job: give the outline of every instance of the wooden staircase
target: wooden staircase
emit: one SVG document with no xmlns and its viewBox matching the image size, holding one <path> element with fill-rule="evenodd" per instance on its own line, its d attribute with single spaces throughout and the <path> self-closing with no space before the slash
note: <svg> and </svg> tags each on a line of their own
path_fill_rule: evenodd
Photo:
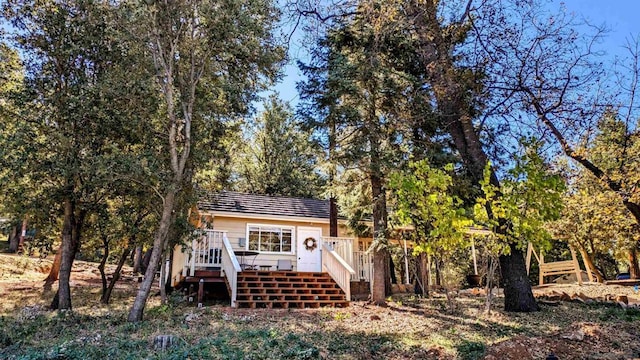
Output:
<svg viewBox="0 0 640 360">
<path fill-rule="evenodd" d="M 253 308 L 316 308 L 324 306 L 345 307 L 350 304 L 344 292 L 327 273 L 315 273 L 284 271 L 242 271 L 238 276 L 237 299 L 236 303 L 238 307 Z"/>
<path fill-rule="evenodd" d="M 205 285 L 212 286 L 225 284 L 228 290 L 228 285 L 224 278 L 221 275 L 221 270 L 196 270 L 193 276 L 187 276 L 182 278 L 176 288 L 186 288 L 188 294 L 192 294 L 192 289 L 197 286 L 197 300 L 198 306 L 202 306 L 205 294 Z M 189 299 L 193 299 L 191 295 Z"/>
</svg>

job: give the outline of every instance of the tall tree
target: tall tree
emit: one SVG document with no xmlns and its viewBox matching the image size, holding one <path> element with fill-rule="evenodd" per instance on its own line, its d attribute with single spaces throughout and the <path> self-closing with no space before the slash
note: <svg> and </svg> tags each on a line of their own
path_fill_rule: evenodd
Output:
<svg viewBox="0 0 640 360">
<path fill-rule="evenodd" d="M 219 121 L 245 112 L 248 104 L 257 90 L 276 74 L 274 66 L 282 57 L 282 52 L 276 43 L 272 33 L 277 14 L 271 2 L 267 0 L 253 1 L 237 0 L 209 1 L 184 0 L 180 1 L 153 1 L 142 4 L 135 20 L 131 23 L 132 29 L 148 45 L 154 66 L 158 93 L 162 99 L 164 114 L 154 125 L 157 132 L 163 139 L 164 162 L 166 170 L 162 175 L 162 186 L 158 191 L 163 203 L 161 216 L 154 238 L 153 249 L 145 276 L 128 317 L 129 321 L 136 322 L 141 320 L 157 267 L 168 244 L 168 237 L 175 215 L 181 213 L 180 204 L 188 205 L 178 199 L 191 187 L 192 175 L 205 154 L 203 145 L 217 140 L 213 131 Z"/>
<path fill-rule="evenodd" d="M 62 309 L 71 309 L 71 294 L 69 284 L 72 264 L 81 242 L 81 231 L 86 217 L 108 192 L 108 184 L 114 181 L 113 161 L 122 154 L 120 145 L 131 140 L 132 132 L 126 133 L 137 124 L 140 106 L 130 106 L 141 95 L 140 83 L 128 66 L 131 53 L 130 48 L 119 41 L 116 29 L 113 7 L 105 2 L 83 1 L 7 1 L 3 7 L 3 15 L 14 27 L 13 40 L 24 55 L 25 75 L 25 88 L 14 102 L 16 111 L 12 118 L 3 117 L 3 121 L 13 123 L 17 128 L 12 137 L 3 139 L 11 156 L 2 156 L 9 168 L 16 169 L 26 175 L 23 182 L 10 181 L 10 189 L 21 196 L 29 209 L 57 209 L 62 215 L 62 236 L 59 288 L 52 306 Z"/>
<path fill-rule="evenodd" d="M 391 34 L 377 27 L 386 25 L 373 16 L 369 16 L 368 9 L 365 5 L 361 10 L 362 15 L 338 25 L 319 44 L 314 53 L 315 63 L 301 66 L 310 80 L 300 86 L 305 105 L 300 112 L 307 120 L 308 125 L 322 131 L 326 135 L 334 166 L 343 169 L 357 169 L 364 177 L 354 176 L 354 171 L 343 171 L 337 178 L 366 181 L 373 222 L 373 237 L 374 277 L 371 292 L 373 301 L 380 304 L 384 303 L 388 285 L 388 231 L 387 194 L 386 183 L 389 172 L 406 158 L 405 149 L 401 145 L 408 137 L 411 125 L 407 109 L 409 103 L 407 94 L 414 90 L 415 84 L 409 74 L 396 70 L 391 64 L 390 49 L 397 49 L 403 43 L 403 37 L 397 34 Z M 343 205 L 343 211 L 349 210 Z"/>
<path fill-rule="evenodd" d="M 580 250 L 585 261 L 589 261 L 600 279 L 605 275 L 603 264 L 597 259 L 608 259 L 609 253 L 628 262 L 631 275 L 636 279 L 639 275 L 637 254 L 640 237 L 640 227 L 634 217 L 629 215 L 629 210 L 619 201 L 619 194 L 613 191 L 590 171 L 583 167 L 574 168 L 567 166 L 570 176 L 570 192 L 564 197 L 568 207 L 563 219 L 552 225 L 553 230 L 561 238 L 567 240 Z M 617 113 L 611 111 L 606 113 L 598 123 L 597 134 L 582 149 L 583 157 L 588 157 L 593 164 L 606 172 L 611 179 L 620 183 L 623 189 L 630 194 L 634 194 L 634 187 L 639 181 L 640 159 L 638 155 L 640 148 L 640 135 L 636 130 L 631 132 Z M 600 269 L 595 268 L 598 262 Z"/>
<path fill-rule="evenodd" d="M 490 60 L 486 68 L 486 83 L 492 95 L 492 115 L 502 121 L 514 124 L 513 129 L 530 129 L 537 130 L 555 143 L 560 151 L 590 172 L 609 189 L 616 193 L 635 221 L 640 225 L 640 203 L 637 179 L 631 181 L 623 179 L 585 152 L 585 145 L 592 141 L 598 122 L 612 109 L 618 111 L 619 120 L 618 124 L 622 142 L 619 167 L 623 172 L 634 153 L 629 147 L 637 132 L 638 104 L 638 87 L 640 79 L 640 44 L 638 39 L 631 39 L 626 46 L 629 57 L 606 69 L 597 47 L 605 33 L 603 28 L 586 24 L 563 8 L 553 14 L 544 10 L 537 1 L 517 5 L 479 9 L 479 18 L 483 19 L 474 30 L 474 38 L 484 46 L 478 47 L 482 56 Z M 497 28 L 506 29 L 501 37 L 494 37 Z M 579 28 L 588 29 L 587 33 L 580 33 Z"/>
<path fill-rule="evenodd" d="M 265 105 L 265 109 L 246 130 L 244 146 L 239 150 L 235 157 L 235 168 L 237 180 L 234 187 L 242 191 L 261 194 L 315 198 L 320 197 L 324 180 L 319 170 L 320 150 L 313 141 L 311 133 L 300 128 L 294 119 L 292 110 L 273 95 Z"/>
</svg>

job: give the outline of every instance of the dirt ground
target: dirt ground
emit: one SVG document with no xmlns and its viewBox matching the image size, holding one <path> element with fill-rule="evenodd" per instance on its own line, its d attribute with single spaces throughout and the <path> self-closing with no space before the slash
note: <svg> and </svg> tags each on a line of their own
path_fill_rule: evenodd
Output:
<svg viewBox="0 0 640 360">
<path fill-rule="evenodd" d="M 551 351 L 561 359 L 640 359 L 640 310 L 636 309 L 640 296 L 634 287 L 589 284 L 585 285 L 552 285 L 534 289 L 534 294 L 543 301 L 540 312 L 529 314 L 505 313 L 502 308 L 499 292 L 491 313 L 485 313 L 483 291 L 473 290 L 460 291 L 451 310 L 443 296 L 437 295 L 431 299 L 422 299 L 410 294 L 393 296 L 386 307 L 373 306 L 365 302 L 353 302 L 349 308 L 341 309 L 270 310 L 264 309 L 233 309 L 223 304 L 208 304 L 204 310 L 184 305 L 176 310 L 186 324 L 197 323 L 204 328 L 211 327 L 210 331 L 225 327 L 225 321 L 235 326 L 251 328 L 261 327 L 299 334 L 334 334 L 346 343 L 351 336 L 362 338 L 362 345 L 337 351 L 333 345 L 309 339 L 319 351 L 319 358 L 361 359 L 374 358 L 407 359 L 544 359 Z M 43 291 L 42 285 L 51 265 L 51 259 L 34 259 L 0 253 L 0 317 L 33 312 L 46 312 L 46 306 L 51 299 L 52 292 Z M 100 291 L 100 276 L 95 264 L 79 261 L 74 266 L 72 274 L 72 286 L 76 292 L 82 290 L 90 297 L 98 298 Z M 138 285 L 137 279 L 127 267 L 117 288 L 120 297 L 119 306 L 128 306 Z M 108 312 L 114 310 L 96 305 L 97 300 L 84 301 L 76 305 L 74 311 L 82 313 Z M 393 339 L 393 346 L 372 349 L 374 339 Z M 204 319 L 205 314 L 216 313 L 216 322 Z M 621 295 L 627 298 L 624 310 L 619 302 Z M 201 336 L 183 332 L 184 337 Z M 565 294 L 565 298 L 556 300 L 559 294 Z M 114 271 L 112 266 L 107 269 L 107 273 Z"/>
</svg>

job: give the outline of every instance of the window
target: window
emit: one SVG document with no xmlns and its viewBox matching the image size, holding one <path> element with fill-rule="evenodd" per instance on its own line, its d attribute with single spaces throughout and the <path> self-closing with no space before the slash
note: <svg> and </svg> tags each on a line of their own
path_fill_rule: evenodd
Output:
<svg viewBox="0 0 640 360">
<path fill-rule="evenodd" d="M 259 225 L 248 225 L 248 250 L 264 252 L 292 253 L 293 235 L 293 228 L 290 227 Z"/>
</svg>

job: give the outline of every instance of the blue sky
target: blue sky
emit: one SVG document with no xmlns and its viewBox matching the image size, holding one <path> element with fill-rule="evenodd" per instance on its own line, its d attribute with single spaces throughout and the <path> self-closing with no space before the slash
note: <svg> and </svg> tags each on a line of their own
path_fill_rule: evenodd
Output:
<svg viewBox="0 0 640 360">
<path fill-rule="evenodd" d="M 610 31 L 600 46 L 601 50 L 605 51 L 608 57 L 619 56 L 624 56 L 628 54 L 624 48 L 628 38 L 640 36 L 640 0 L 551 0 L 548 5 L 551 11 L 557 11 L 563 3 L 567 10 L 583 17 L 594 25 L 605 25 Z M 298 45 L 293 44 L 290 53 L 293 62 L 285 68 L 285 76 L 281 82 L 275 86 L 274 90 L 278 92 L 281 99 L 295 106 L 298 98 L 295 86 L 302 78 L 295 64 L 296 57 L 304 52 Z"/>
<path fill-rule="evenodd" d="M 634 0 L 566 0 L 562 1 L 552 1 L 556 8 L 562 3 L 566 6 L 567 10 L 583 16 L 595 25 L 600 25 L 605 24 L 610 31 L 604 42 L 601 46 L 611 55 L 626 55 L 623 47 L 626 43 L 626 38 L 636 37 L 640 35 L 640 1 Z"/>
</svg>

